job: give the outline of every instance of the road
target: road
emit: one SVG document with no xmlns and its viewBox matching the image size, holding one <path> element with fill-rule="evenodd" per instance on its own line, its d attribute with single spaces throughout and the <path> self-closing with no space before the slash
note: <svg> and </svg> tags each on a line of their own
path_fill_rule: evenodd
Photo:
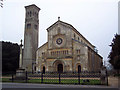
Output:
<svg viewBox="0 0 120 90">
<path fill-rule="evenodd" d="M 93 88 L 96 90 L 100 89 L 98 90 L 100 90 L 101 87 L 101 90 L 104 90 L 105 87 L 105 90 L 119 90 L 116 88 L 108 86 L 94 85 L 66 85 L 52 84 L 38 84 L 26 83 L 0 83 L 1 84 L 2 84 L 2 88 Z M 82 89 L 80 89 L 80 90 L 81 90 Z"/>
</svg>

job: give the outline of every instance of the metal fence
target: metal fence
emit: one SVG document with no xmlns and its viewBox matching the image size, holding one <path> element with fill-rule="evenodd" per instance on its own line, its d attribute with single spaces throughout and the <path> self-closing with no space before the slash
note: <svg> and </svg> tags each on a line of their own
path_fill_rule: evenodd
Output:
<svg viewBox="0 0 120 90">
<path fill-rule="evenodd" d="M 74 72 L 66 72 L 62 73 L 52 72 L 48 72 L 46 73 L 42 73 L 41 76 L 41 82 L 44 83 L 52 83 L 67 84 L 101 84 L 96 82 L 99 81 L 100 81 L 100 73 L 98 72 L 80 72 L 82 73 Z"/>
<path fill-rule="evenodd" d="M 65 72 L 61 73 L 55 72 L 43 72 L 45 73 L 41 72 L 37 73 L 27 72 L 23 73 L 26 75 L 24 77 L 20 78 L 19 79 L 14 76 L 16 75 L 12 75 L 11 81 L 13 82 L 18 81 L 20 81 L 28 83 L 32 82 L 33 83 L 40 83 L 55 84 L 74 84 L 89 85 L 101 85 L 101 72 L 95 72 L 83 71 L 85 72 L 81 71 L 83 72 Z M 19 73 L 18 71 L 17 73 Z"/>
</svg>

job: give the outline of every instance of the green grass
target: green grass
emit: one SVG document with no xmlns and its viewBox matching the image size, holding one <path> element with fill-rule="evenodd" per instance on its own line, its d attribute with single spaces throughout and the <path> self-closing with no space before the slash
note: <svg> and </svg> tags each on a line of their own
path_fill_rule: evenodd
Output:
<svg viewBox="0 0 120 90">
<path fill-rule="evenodd" d="M 89 80 L 89 82 L 83 82 L 82 78 L 80 81 L 80 84 L 87 85 L 100 85 L 100 80 L 94 80 L 96 79 L 92 80 Z M 61 79 L 61 84 L 78 84 L 78 79 Z M 59 83 L 59 79 L 43 79 L 43 83 L 46 83 L 55 84 Z M 30 83 L 41 83 L 41 79 L 31 79 L 26 82 Z M 11 82 L 13 81 L 9 79 L 11 78 L 2 78 L 2 82 Z M 13 82 L 18 83 L 24 83 L 27 81 L 23 80 L 19 80 L 21 81 L 16 80 Z"/>
<path fill-rule="evenodd" d="M 11 78 L 2 78 L 2 82 L 12 82 Z M 24 83 L 26 81 L 21 81 L 23 80 L 19 81 L 13 81 L 16 83 Z"/>
<path fill-rule="evenodd" d="M 32 80 L 28 80 L 28 83 L 41 83 L 41 79 L 30 79 Z"/>
<path fill-rule="evenodd" d="M 61 84 L 78 84 L 78 82 L 79 84 L 78 79 L 61 79 Z M 80 84 L 91 85 L 100 85 L 100 80 L 89 80 L 89 82 L 83 82 L 83 79 L 81 79 L 80 82 Z M 59 80 L 57 79 L 47 79 L 42 82 L 51 83 L 59 83 Z"/>
<path fill-rule="evenodd" d="M 2 78 L 2 82 L 11 82 L 9 79 L 11 78 Z"/>
</svg>

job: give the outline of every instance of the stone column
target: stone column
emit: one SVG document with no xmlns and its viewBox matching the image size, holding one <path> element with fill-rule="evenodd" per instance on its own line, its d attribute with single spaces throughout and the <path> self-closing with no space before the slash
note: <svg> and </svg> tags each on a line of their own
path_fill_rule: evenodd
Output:
<svg viewBox="0 0 120 90">
<path fill-rule="evenodd" d="M 22 68 L 22 45 L 23 47 L 22 43 L 22 39 L 21 38 L 20 50 L 19 63 L 19 68 Z"/>
<path fill-rule="evenodd" d="M 26 78 L 25 68 L 24 70 L 22 67 L 22 48 L 23 44 L 22 46 L 22 41 L 21 39 L 20 50 L 19 63 L 19 67 L 16 71 L 16 75 L 14 79 L 17 80 L 25 80 Z"/>
</svg>

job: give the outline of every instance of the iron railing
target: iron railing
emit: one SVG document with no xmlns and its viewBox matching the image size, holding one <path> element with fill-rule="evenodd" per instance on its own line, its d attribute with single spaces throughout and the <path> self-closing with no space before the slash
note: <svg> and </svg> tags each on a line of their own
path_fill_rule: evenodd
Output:
<svg viewBox="0 0 120 90">
<path fill-rule="evenodd" d="M 26 70 L 25 75 L 26 76 L 22 79 L 21 80 L 22 81 L 27 83 L 35 81 L 33 82 L 36 83 L 36 81 L 40 83 L 44 83 L 57 84 L 80 84 L 95 85 L 100 85 L 101 83 L 101 73 L 99 72 L 94 72 L 86 71 L 82 72 L 84 71 L 77 73 L 79 72 L 64 72 L 60 73 L 56 72 L 48 72 L 42 73 L 44 72 L 34 73 L 34 74 L 31 72 L 27 72 Z M 14 76 L 16 75 L 12 75 L 11 81 L 13 82 L 18 81 L 20 81 L 20 79 L 19 80 Z M 21 72 L 16 72 L 19 73 Z"/>
</svg>

